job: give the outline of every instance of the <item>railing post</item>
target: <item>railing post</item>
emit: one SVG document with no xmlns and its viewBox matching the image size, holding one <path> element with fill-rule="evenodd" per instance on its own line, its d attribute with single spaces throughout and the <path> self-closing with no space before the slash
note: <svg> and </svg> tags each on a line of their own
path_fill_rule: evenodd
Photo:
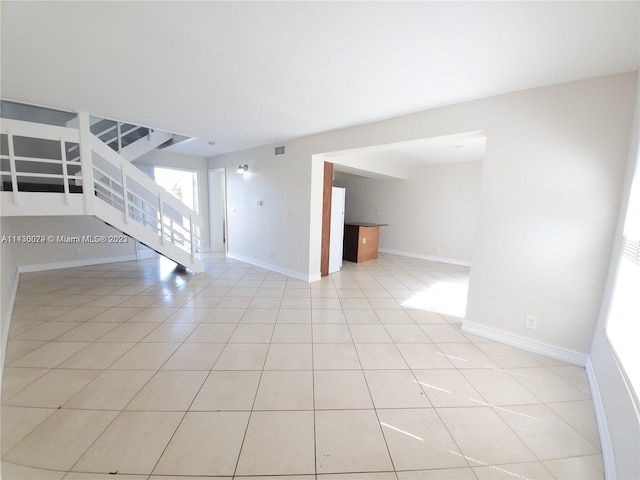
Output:
<svg viewBox="0 0 640 480">
<path fill-rule="evenodd" d="M 8 152 L 9 156 L 10 170 L 13 194 L 13 201 L 15 205 L 19 205 L 19 197 L 20 195 L 18 190 L 17 173 L 15 159 L 14 147 L 13 140 L 13 135 L 11 131 L 7 131 Z"/>
<path fill-rule="evenodd" d="M 118 121 L 116 126 L 117 130 L 117 143 L 118 153 L 120 153 L 122 146 L 121 126 L 121 122 Z"/>
<path fill-rule="evenodd" d="M 163 202 L 163 196 L 162 191 L 158 193 L 159 206 L 159 210 L 158 210 L 160 218 L 160 234 L 161 244 L 164 245 L 165 241 L 165 227 L 164 223 Z"/>
<path fill-rule="evenodd" d="M 129 223 L 128 200 L 127 178 L 125 169 L 126 165 L 122 164 L 121 167 L 121 177 L 122 175 L 121 181 L 123 192 L 124 223 L 126 224 Z"/>
<path fill-rule="evenodd" d="M 190 234 L 191 256 L 191 262 L 195 262 L 196 245 L 195 244 L 195 232 L 193 214 L 190 214 L 189 218 L 190 224 Z"/>
<path fill-rule="evenodd" d="M 62 169 L 63 181 L 63 185 L 65 197 L 65 204 L 68 205 L 70 204 L 70 193 L 68 172 L 67 163 L 67 157 L 66 144 L 64 138 L 60 138 L 61 155 Z"/>
<path fill-rule="evenodd" d="M 86 215 L 95 215 L 95 199 L 92 154 L 92 135 L 90 129 L 90 121 L 89 114 L 85 112 L 77 112 L 78 117 L 80 144 L 79 148 L 80 152 L 80 156 L 82 179 L 83 195 L 85 211 Z"/>
</svg>

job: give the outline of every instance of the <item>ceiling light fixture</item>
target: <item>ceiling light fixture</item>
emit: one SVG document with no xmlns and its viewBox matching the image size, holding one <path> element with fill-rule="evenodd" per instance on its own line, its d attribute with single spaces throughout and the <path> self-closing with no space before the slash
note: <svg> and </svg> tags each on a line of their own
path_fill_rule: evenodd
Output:
<svg viewBox="0 0 640 480">
<path fill-rule="evenodd" d="M 211 146 L 215 146 L 216 144 L 216 142 L 214 141 L 208 141 L 208 145 Z"/>
<path fill-rule="evenodd" d="M 248 172 L 248 165 L 246 164 L 244 165 L 239 165 L 237 171 L 236 169 L 236 173 L 240 174 L 244 174 L 244 173 Z"/>
</svg>

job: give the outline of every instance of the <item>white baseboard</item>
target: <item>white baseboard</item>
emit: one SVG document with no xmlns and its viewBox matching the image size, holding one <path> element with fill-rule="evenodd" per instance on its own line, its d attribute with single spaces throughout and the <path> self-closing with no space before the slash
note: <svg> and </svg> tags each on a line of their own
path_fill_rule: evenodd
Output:
<svg viewBox="0 0 640 480">
<path fill-rule="evenodd" d="M 137 261 L 137 256 L 135 253 L 130 255 L 99 258 L 91 258 L 67 261 L 29 265 L 23 265 L 18 267 L 18 273 L 27 273 L 51 270 L 86 266 L 109 263 L 132 261 Z"/>
<path fill-rule="evenodd" d="M 605 411 L 604 405 L 600 391 L 596 374 L 590 356 L 586 363 L 586 372 L 590 388 L 597 424 L 602 453 L 605 479 L 616 479 L 616 473 L 612 442 Z"/>
<path fill-rule="evenodd" d="M 226 256 L 230 258 L 262 268 L 278 273 L 306 282 L 311 282 L 311 275 L 286 269 L 278 266 L 270 264 L 257 260 L 230 252 L 227 252 Z"/>
<path fill-rule="evenodd" d="M 520 336 L 515 334 L 465 320 L 462 321 L 462 331 L 490 339 L 534 353 L 583 367 L 587 366 L 588 354 L 575 351 L 559 346 L 543 342 Z"/>
<path fill-rule="evenodd" d="M 444 263 L 457 265 L 471 267 L 471 262 L 469 261 L 449 258 L 422 254 L 412 252 L 408 252 L 389 249 L 383 248 L 379 248 L 379 252 L 402 256 Z"/>
</svg>

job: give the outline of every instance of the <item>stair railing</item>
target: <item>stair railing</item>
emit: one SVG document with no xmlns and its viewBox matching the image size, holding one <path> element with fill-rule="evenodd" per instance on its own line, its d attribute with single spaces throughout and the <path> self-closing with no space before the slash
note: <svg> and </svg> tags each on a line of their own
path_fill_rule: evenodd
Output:
<svg viewBox="0 0 640 480">
<path fill-rule="evenodd" d="M 144 174 L 127 160 L 119 155 L 91 132 L 88 113 L 78 113 L 78 128 L 63 127 L 2 118 L 0 145 L 0 175 L 2 179 L 3 205 L 7 200 L 6 193 L 11 192 L 9 210 L 15 213 L 28 196 L 27 192 L 43 194 L 64 193 L 64 204 L 70 206 L 67 212 L 54 202 L 48 202 L 41 198 L 36 202 L 27 202 L 21 207 L 33 210 L 23 212 L 27 215 L 84 214 L 97 216 L 149 246 L 160 251 L 163 246 L 173 245 L 186 253 L 191 262 L 198 262 L 203 224 L 202 218 Z M 68 151 L 72 148 L 80 153 L 79 158 L 69 159 Z"/>
</svg>

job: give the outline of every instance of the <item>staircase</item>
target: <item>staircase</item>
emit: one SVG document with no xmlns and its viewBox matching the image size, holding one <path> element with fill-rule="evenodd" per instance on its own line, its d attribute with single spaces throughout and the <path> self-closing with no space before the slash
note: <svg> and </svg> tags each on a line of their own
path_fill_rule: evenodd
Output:
<svg viewBox="0 0 640 480">
<path fill-rule="evenodd" d="M 182 266 L 198 272 L 204 271 L 203 262 L 199 259 L 202 218 L 136 168 L 125 155 L 133 158 L 143 149 L 140 142 L 147 142 L 144 148 L 155 142 L 157 146 L 171 139 L 156 134 L 151 142 L 152 130 L 112 121 L 93 121 L 87 113 L 78 113 L 76 122 L 68 122 L 67 126 L 51 125 L 3 118 L 0 133 L 0 174 L 2 178 L 1 205 L 1 216 L 31 216 L 92 215 Z"/>
</svg>

